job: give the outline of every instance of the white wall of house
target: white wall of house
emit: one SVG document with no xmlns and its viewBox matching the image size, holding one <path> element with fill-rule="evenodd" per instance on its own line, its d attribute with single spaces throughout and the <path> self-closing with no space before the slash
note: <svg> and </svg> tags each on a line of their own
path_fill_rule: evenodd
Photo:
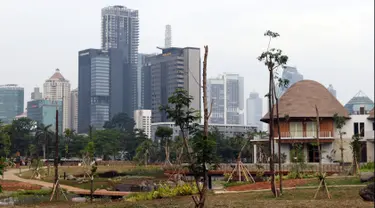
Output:
<svg viewBox="0 0 375 208">
<path fill-rule="evenodd" d="M 368 119 L 369 115 L 365 115 L 350 115 L 350 119 L 346 120 L 346 122 L 341 131 L 346 133 L 343 136 L 344 158 L 344 162 L 352 162 L 352 151 L 350 147 L 350 143 L 354 134 L 354 124 L 360 125 L 358 124 L 363 122 L 364 126 L 363 132 L 364 134 L 362 141 L 367 141 L 367 161 L 372 161 L 374 160 L 373 155 L 373 151 L 374 145 L 373 140 L 374 136 L 374 132 L 372 128 L 372 121 Z M 341 159 L 340 143 L 341 144 L 339 137 L 339 134 L 337 129 L 335 129 L 335 140 L 333 144 L 333 149 L 336 149 L 335 160 L 340 161 Z M 366 140 L 372 139 L 372 142 Z"/>
</svg>

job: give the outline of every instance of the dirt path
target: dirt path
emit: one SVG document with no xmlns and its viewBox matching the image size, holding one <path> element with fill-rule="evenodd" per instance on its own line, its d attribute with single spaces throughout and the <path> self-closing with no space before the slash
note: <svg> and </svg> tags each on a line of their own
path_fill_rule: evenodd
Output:
<svg viewBox="0 0 375 208">
<path fill-rule="evenodd" d="M 9 180 L 23 182 L 31 184 L 40 185 L 38 186 L 53 188 L 53 183 L 46 182 L 44 181 L 29 179 L 23 179 L 16 175 L 17 174 L 19 173 L 19 169 L 10 169 L 4 172 L 4 180 Z M 70 186 L 64 185 L 61 184 L 60 187 L 61 187 L 69 192 L 76 192 L 87 191 L 84 189 L 82 189 Z"/>
</svg>

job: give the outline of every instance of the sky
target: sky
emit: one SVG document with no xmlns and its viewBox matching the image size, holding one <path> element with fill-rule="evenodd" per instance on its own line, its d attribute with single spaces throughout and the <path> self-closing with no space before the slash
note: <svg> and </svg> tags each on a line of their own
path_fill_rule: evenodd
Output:
<svg viewBox="0 0 375 208">
<path fill-rule="evenodd" d="M 173 47 L 201 47 L 203 56 L 203 45 L 209 45 L 208 64 L 208 77 L 215 77 L 221 73 L 238 73 L 245 78 L 245 99 L 253 90 L 265 96 L 267 89 L 267 68 L 256 59 L 267 47 L 268 39 L 262 35 L 267 30 L 278 32 L 280 37 L 271 42 L 271 47 L 281 49 L 289 58 L 288 66 L 296 66 L 305 79 L 315 80 L 326 86 L 332 84 L 337 91 L 337 98 L 343 105 L 360 90 L 374 100 L 374 0 L 311 0 L 307 1 L 295 0 L 239 0 L 223 1 L 207 0 L 203 1 L 193 0 L 186 1 L 164 0 L 68 0 L 61 1 L 41 0 L 27 1 L 21 0 L 1 1 L 0 14 L 0 46 L 1 68 L 0 84 L 18 84 L 25 88 L 25 103 L 30 99 L 30 94 L 36 86 L 43 88 L 43 83 L 59 68 L 64 77 L 70 81 L 73 89 L 78 88 L 78 51 L 89 48 L 100 48 L 101 34 L 101 8 L 113 5 L 120 5 L 139 10 L 140 20 L 140 53 L 149 53 L 160 52 L 156 47 L 164 45 L 164 32 L 166 23 L 171 25 Z"/>
</svg>

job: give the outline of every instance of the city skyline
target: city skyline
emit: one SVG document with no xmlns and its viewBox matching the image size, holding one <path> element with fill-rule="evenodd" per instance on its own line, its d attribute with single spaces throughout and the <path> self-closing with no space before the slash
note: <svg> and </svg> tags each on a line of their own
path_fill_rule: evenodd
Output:
<svg viewBox="0 0 375 208">
<path fill-rule="evenodd" d="M 37 84 L 40 88 L 52 68 L 59 68 L 63 70 L 65 75 L 70 81 L 73 89 L 78 86 L 78 62 L 76 54 L 81 49 L 91 47 L 100 48 L 101 17 L 100 12 L 104 7 L 112 5 L 120 5 L 140 11 L 140 38 L 139 53 L 152 53 L 157 51 L 156 46 L 164 45 L 165 25 L 169 24 L 174 26 L 174 35 L 173 44 L 180 46 L 188 45 L 202 47 L 205 43 L 210 46 L 208 69 L 208 76 L 229 70 L 241 74 L 245 79 L 245 96 L 254 88 L 262 96 L 267 92 L 267 86 L 263 83 L 267 78 L 267 73 L 263 65 L 257 62 L 256 57 L 265 49 L 267 42 L 263 36 L 264 30 L 271 29 L 281 34 L 280 38 L 270 44 L 274 47 L 280 47 L 290 58 L 289 64 L 297 67 L 306 79 L 315 80 L 326 86 L 331 83 L 339 93 L 337 98 L 342 104 L 347 103 L 358 90 L 364 91 L 370 98 L 374 100 L 373 59 L 373 20 L 372 15 L 373 1 L 363 1 L 361 5 L 351 1 L 332 1 L 321 6 L 322 2 L 318 1 L 305 4 L 298 1 L 289 1 L 288 6 L 276 1 L 271 7 L 265 8 L 264 5 L 243 1 L 234 1 L 240 5 L 236 10 L 230 11 L 231 5 L 218 5 L 205 15 L 202 8 L 193 7 L 194 2 L 183 5 L 187 10 L 182 12 L 186 14 L 193 12 L 209 17 L 203 22 L 192 16 L 186 15 L 176 15 L 182 11 L 171 9 L 182 5 L 177 3 L 169 3 L 171 10 L 167 13 L 159 13 L 163 0 L 157 3 L 150 1 L 146 4 L 135 1 L 128 1 L 125 6 L 123 1 L 115 0 L 103 2 L 97 1 L 84 1 L 76 2 L 78 8 L 72 8 L 69 1 L 54 3 L 40 0 L 19 5 L 15 1 L 4 3 L 0 9 L 1 23 L 14 9 L 34 12 L 21 12 L 21 18 L 11 19 L 22 28 L 27 27 L 22 20 L 32 16 L 40 23 L 35 26 L 28 36 L 22 36 L 24 43 L 24 48 L 16 52 L 26 59 L 21 62 L 14 62 L 12 57 L 14 46 L 22 33 L 17 29 L 7 29 L 8 24 L 4 24 L 4 39 L 0 41 L 9 51 L 1 53 L 4 60 L 3 66 L 10 72 L 0 78 L 0 84 L 7 84 L 15 83 L 25 88 L 25 95 L 29 95 Z M 282 8 L 289 12 L 281 13 L 277 21 L 264 16 L 264 23 L 259 26 L 251 21 L 244 25 L 244 19 L 252 19 L 251 15 L 263 16 L 257 10 L 275 11 Z M 236 48 L 237 53 L 226 53 L 228 46 L 223 40 L 228 40 L 234 32 L 237 38 L 229 42 L 231 46 Z M 330 53 L 328 57 L 323 56 L 317 57 L 312 54 L 322 53 L 326 47 L 339 52 L 334 54 Z M 221 21 L 219 14 L 229 9 L 231 18 Z M 225 31 L 227 27 L 224 23 L 229 21 L 234 22 L 231 34 Z M 38 13 L 40 9 L 50 14 L 48 20 Z M 42 62 L 33 57 L 36 49 L 39 57 L 48 57 Z M 84 16 L 80 15 L 79 6 L 85 6 L 87 11 Z M 347 26 L 335 24 L 338 19 L 347 21 Z M 64 31 L 54 23 L 64 21 Z M 340 71 L 340 79 L 333 80 L 337 71 Z M 350 89 L 346 88 L 346 82 L 355 83 Z M 347 35 L 337 37 L 336 31 L 341 31 Z M 207 21 L 214 21 L 210 28 L 206 28 Z M 198 29 L 203 33 L 196 34 L 189 32 Z M 309 28 L 302 27 L 302 20 L 308 24 Z M 155 14 L 160 15 L 160 20 L 153 19 Z M 293 26 L 286 24 L 289 20 L 294 22 Z M 295 20 L 294 15 L 300 15 L 300 20 Z M 250 14 L 246 14 L 241 11 L 251 10 Z M 30 99 L 25 97 L 24 104 Z M 19 74 L 26 74 L 26 76 L 16 76 Z M 50 48 L 52 42 L 55 46 Z M 25 72 L 25 68 L 31 69 Z M 68 10 L 70 15 L 66 16 Z M 299 52 L 304 49 L 304 53 Z"/>
</svg>

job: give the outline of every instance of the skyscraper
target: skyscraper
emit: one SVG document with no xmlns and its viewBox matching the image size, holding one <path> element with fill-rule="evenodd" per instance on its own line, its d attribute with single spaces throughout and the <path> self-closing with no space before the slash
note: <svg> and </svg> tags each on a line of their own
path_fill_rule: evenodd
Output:
<svg viewBox="0 0 375 208">
<path fill-rule="evenodd" d="M 61 116 L 63 112 L 63 102 L 60 100 L 51 100 L 37 99 L 39 100 L 34 100 L 27 102 L 27 107 L 28 111 L 27 113 L 27 117 L 37 122 L 37 124 L 43 124 L 46 126 L 51 125 L 50 130 L 55 132 L 56 128 L 56 109 L 58 110 L 59 116 L 58 118 L 59 122 L 58 129 L 58 133 L 63 133 L 63 117 Z"/>
<path fill-rule="evenodd" d="M 200 111 L 201 97 L 201 82 L 200 53 L 200 49 L 191 47 L 181 48 L 172 47 L 163 49 L 161 54 L 154 56 L 148 58 L 151 81 L 151 96 L 152 122 L 164 122 L 168 121 L 166 114 L 159 110 L 160 105 L 164 105 L 168 104 L 168 98 L 174 93 L 177 88 L 182 88 L 188 91 L 189 95 L 194 96 L 190 107 Z"/>
<path fill-rule="evenodd" d="M 90 124 L 95 129 L 101 129 L 105 122 L 109 120 L 110 110 L 110 59 L 107 51 L 105 51 L 98 49 L 88 49 L 79 52 L 79 74 L 78 81 L 79 79 L 78 90 L 78 133 L 88 133 Z"/>
<path fill-rule="evenodd" d="M 158 54 L 139 54 L 138 59 L 138 72 L 137 70 L 138 76 L 137 85 L 138 91 L 137 89 L 138 97 L 138 109 L 146 109 L 150 110 L 151 108 L 151 72 L 149 68 L 150 64 L 149 63 L 148 57 L 156 56 Z"/>
<path fill-rule="evenodd" d="M 39 87 L 35 87 L 34 90 L 35 91 L 31 93 L 31 100 L 39 100 L 43 98 L 42 94 L 39 89 Z"/>
<path fill-rule="evenodd" d="M 115 49 L 120 50 L 115 54 L 121 54 L 122 60 L 121 66 L 116 67 L 116 72 L 120 73 L 121 70 L 123 76 L 119 76 L 111 83 L 119 89 L 111 92 L 112 93 L 117 93 L 113 95 L 124 99 L 118 99 L 117 104 L 114 108 L 114 112 L 124 112 L 133 117 L 133 113 L 137 106 L 138 102 L 137 91 L 137 80 L 139 33 L 139 26 L 138 11 L 121 6 L 116 5 L 103 8 L 101 13 L 102 19 L 102 41 L 101 45 L 103 50 Z M 113 77 L 111 74 L 111 82 Z M 129 107 L 127 103 L 131 103 Z M 118 106 L 122 105 L 122 109 Z M 110 116 L 113 116 L 112 112 Z"/>
<path fill-rule="evenodd" d="M 336 97 L 336 91 L 333 87 L 332 84 L 330 84 L 327 89 L 328 89 L 329 92 L 335 97 Z"/>
<path fill-rule="evenodd" d="M 3 123 L 7 123 L 7 124 L 11 123 L 16 116 L 22 114 L 24 109 L 24 88 L 17 86 L 19 85 L 13 84 L 9 84 L 5 85 L 0 85 L 0 119 Z"/>
<path fill-rule="evenodd" d="M 44 88 L 44 98 L 48 100 L 54 101 L 61 100 L 63 103 L 63 110 L 62 112 L 63 124 L 62 126 L 63 130 L 70 128 L 70 115 L 69 111 L 70 107 L 70 85 L 69 81 L 64 78 L 59 69 L 56 69 L 54 74 L 47 80 L 45 82 L 43 86 Z"/>
<path fill-rule="evenodd" d="M 70 100 L 71 101 L 70 108 L 70 119 L 71 119 L 70 123 L 71 129 L 77 131 L 78 127 L 78 89 L 75 89 L 71 91 Z"/>
<path fill-rule="evenodd" d="M 243 124 L 244 116 L 243 118 L 244 102 L 244 82 L 243 78 L 237 74 L 225 74 L 217 78 L 208 80 L 208 98 L 209 102 L 213 102 L 212 107 L 212 112 L 211 117 L 209 122 L 213 124 Z"/>
<path fill-rule="evenodd" d="M 167 48 L 172 47 L 172 36 L 171 25 L 166 25 L 165 30 L 165 46 L 163 47 Z"/>
<path fill-rule="evenodd" d="M 259 120 L 262 118 L 263 114 L 263 103 L 262 98 L 260 98 L 259 94 L 255 92 L 251 92 L 248 99 L 247 100 L 246 112 L 247 116 L 247 125 L 251 126 L 255 126 L 260 130 L 264 129 L 263 128 L 263 125 L 261 121 Z"/>
<path fill-rule="evenodd" d="M 303 75 L 298 72 L 296 67 L 285 66 L 283 70 L 282 77 L 282 79 L 287 79 L 289 82 L 287 87 L 281 86 L 283 87 L 278 87 L 277 91 L 277 96 L 280 97 L 287 91 L 287 89 L 295 83 L 299 81 L 303 80 Z"/>
<path fill-rule="evenodd" d="M 134 128 L 143 130 L 144 132 L 148 137 L 149 138 L 151 138 L 151 114 L 152 116 L 151 110 L 137 110 L 134 112 L 134 116 L 135 126 Z"/>
</svg>

